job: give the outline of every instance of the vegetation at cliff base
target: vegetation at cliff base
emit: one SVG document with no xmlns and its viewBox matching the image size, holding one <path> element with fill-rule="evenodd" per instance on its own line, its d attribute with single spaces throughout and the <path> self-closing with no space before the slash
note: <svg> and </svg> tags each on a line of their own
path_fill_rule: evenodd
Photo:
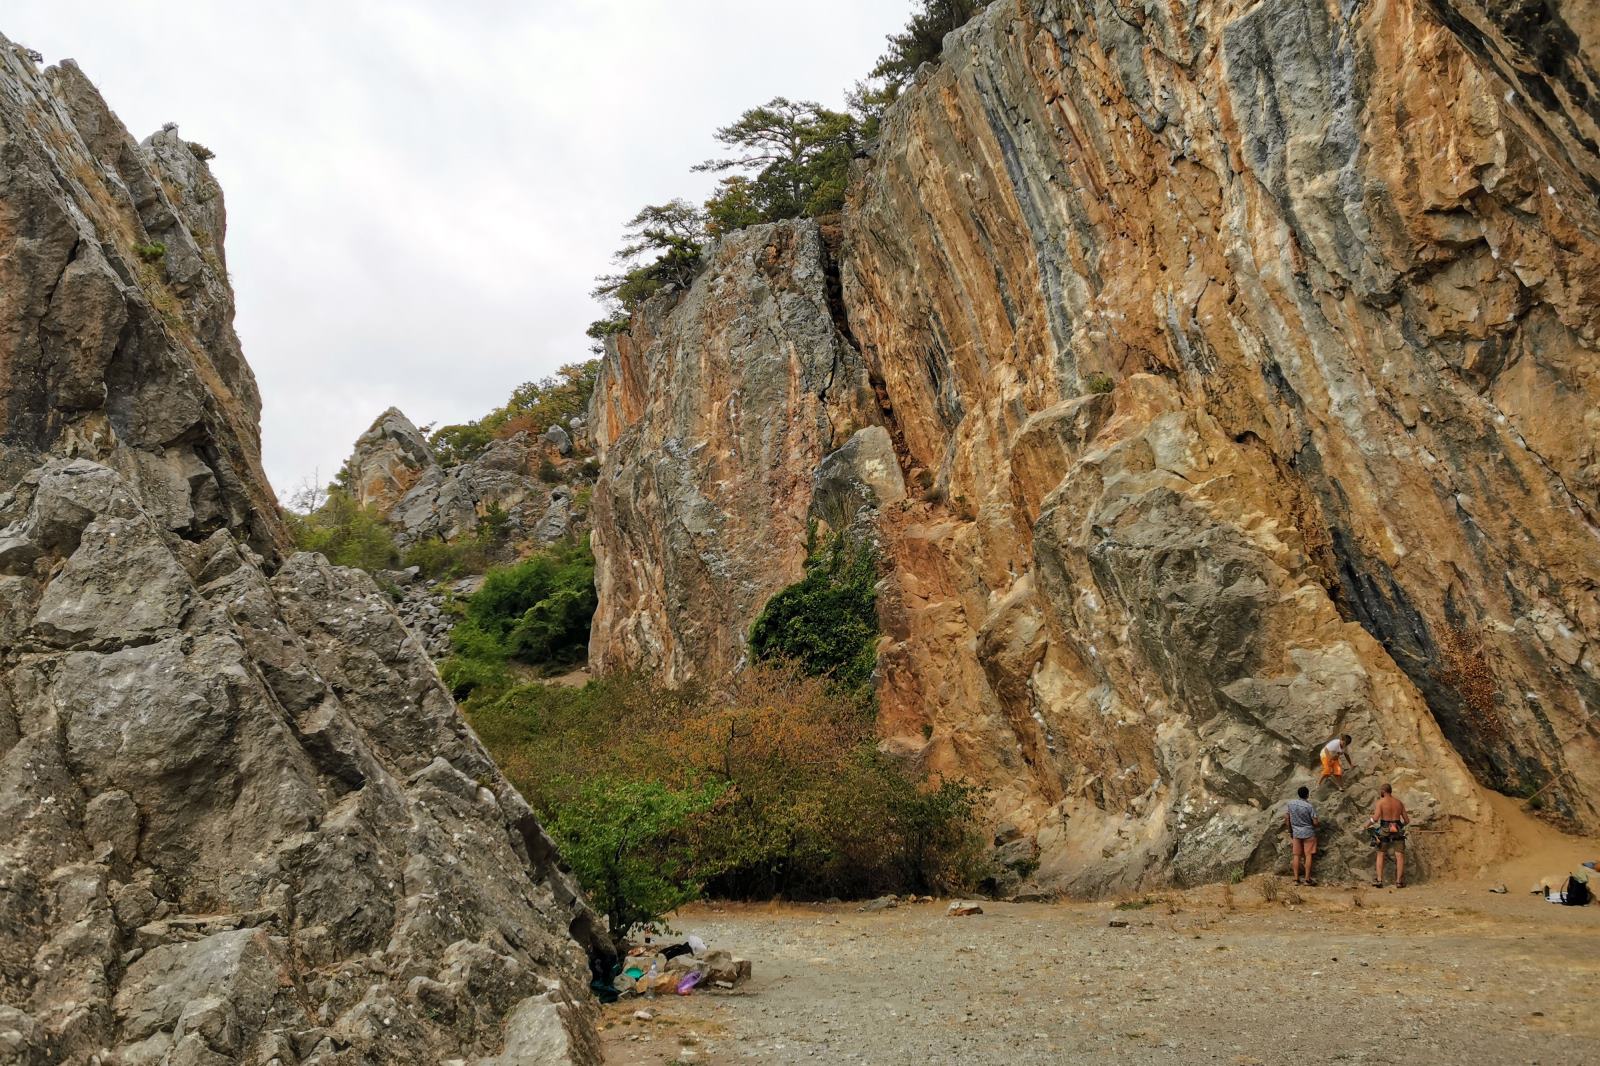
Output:
<svg viewBox="0 0 1600 1066">
<path fill-rule="evenodd" d="M 895 891 L 959 890 L 979 881 L 981 845 L 972 816 L 979 792 L 967 784 L 925 779 L 878 751 L 870 700 L 785 663 L 749 668 L 719 694 L 694 686 L 671 690 L 628 675 L 601 678 L 581 688 L 532 683 L 477 690 L 464 706 L 469 720 L 507 775 L 536 809 L 599 906 L 628 909 L 634 920 L 647 921 L 699 892 L 727 898 L 860 896 Z M 640 871 L 652 871 L 661 883 L 642 882 Z"/>
<path fill-rule="evenodd" d="M 692 870 L 693 855 L 685 840 L 692 820 L 707 813 L 725 793 L 724 787 L 709 781 L 693 787 L 671 788 L 659 782 L 605 775 L 583 781 L 543 824 L 560 844 L 562 856 L 585 889 L 592 907 L 605 916 L 612 931 L 657 925 L 665 915 L 697 897 L 700 891 Z"/>
<path fill-rule="evenodd" d="M 510 566 L 490 568 L 479 590 L 467 599 L 451 635 L 453 655 L 440 665 L 441 675 L 459 699 L 481 687 L 498 689 L 510 684 L 513 663 L 549 674 L 581 664 L 586 658 L 590 623 L 597 605 L 594 583 L 594 559 L 587 543 L 571 542 L 552 546 Z"/>
<path fill-rule="evenodd" d="M 716 690 L 696 685 L 668 688 L 628 674 L 603 677 L 578 688 L 526 680 L 518 671 L 558 669 L 580 658 L 594 608 L 592 558 L 585 547 L 565 546 L 489 574 L 479 592 L 467 600 L 453 635 L 455 654 L 440 669 L 480 737 L 556 838 L 591 897 L 619 930 L 656 919 L 699 893 L 736 898 L 859 896 L 894 891 L 960 890 L 982 880 L 981 847 L 973 817 L 978 790 L 913 771 L 879 750 L 870 682 L 878 633 L 874 587 L 878 568 L 871 551 L 836 537 L 818 545 L 814 536 L 804 578 L 772 598 L 751 642 L 757 662 Z"/>
</svg>

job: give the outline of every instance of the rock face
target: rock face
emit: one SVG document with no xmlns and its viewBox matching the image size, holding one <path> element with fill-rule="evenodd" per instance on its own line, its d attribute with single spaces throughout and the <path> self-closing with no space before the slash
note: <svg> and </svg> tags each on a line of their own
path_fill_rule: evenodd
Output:
<svg viewBox="0 0 1600 1066">
<path fill-rule="evenodd" d="M 602 931 L 559 868 L 552 844 L 456 712 L 435 671 L 370 577 L 309 555 L 281 556 L 282 529 L 256 462 L 256 394 L 229 323 L 232 301 L 221 268 L 221 201 L 197 152 L 169 131 L 136 146 L 73 66 L 37 71 L 23 52 L 0 37 L 0 596 L 0 1060 L 23 1063 L 598 1062 L 585 952 L 608 953 Z"/>
<path fill-rule="evenodd" d="M 397 408 L 389 407 L 358 440 L 343 471 L 353 496 L 360 505 L 387 513 L 406 495 L 426 470 L 438 464 L 423 433 Z"/>
<path fill-rule="evenodd" d="M 770 595 L 801 576 L 815 467 L 866 422 L 871 408 L 866 371 L 857 353 L 838 331 L 830 306 L 822 234 L 814 223 L 755 226 L 730 236 L 708 253 L 708 271 L 683 298 L 660 296 L 636 318 L 633 330 L 608 345 L 588 419 L 603 469 L 594 497 L 593 533 L 599 606 L 591 631 L 590 664 L 596 671 L 622 667 L 652 670 L 669 682 L 724 675 L 743 663 L 747 629 Z"/>
<path fill-rule="evenodd" d="M 9 484 L 46 454 L 78 455 L 111 465 L 124 475 L 165 528 L 195 536 L 225 527 L 240 529 L 254 548 L 271 557 L 287 543 L 259 457 L 259 394 L 232 328 L 233 306 L 223 251 L 226 216 L 221 194 L 202 156 L 170 127 L 136 144 L 71 61 L 38 73 L 22 50 L 0 37 L 0 128 L 5 136 L 0 173 L 0 426 L 0 481 Z"/>
<path fill-rule="evenodd" d="M 1352 732 L 1359 773 L 1350 792 L 1326 799 L 1335 866 L 1368 861 L 1347 830 L 1387 779 L 1432 828 L 1423 869 L 1471 864 L 1500 832 L 1481 792 L 1535 790 L 1583 826 L 1600 825 L 1600 543 L 1600 213 L 1596 210 L 1593 70 L 1600 65 L 1590 4 L 1546 4 L 1540 21 L 1471 5 L 1338 5 L 1312 0 L 1146 6 L 1064 0 L 1001 0 L 946 41 L 945 58 L 893 107 L 844 213 L 838 332 L 793 333 L 757 298 L 765 275 L 722 251 L 674 309 L 650 307 L 613 349 L 589 424 L 607 445 L 594 533 L 601 574 L 595 665 L 645 665 L 675 680 L 732 668 L 763 597 L 795 577 L 805 514 L 871 527 L 886 560 L 877 687 L 883 745 L 918 764 L 985 783 L 995 814 L 1036 845 L 1040 886 L 1087 893 L 1271 866 L 1281 850 L 1281 807 L 1330 735 Z M 761 390 L 731 388 L 726 336 L 757 327 L 812 354 L 767 367 Z M 866 425 L 891 444 L 899 476 L 837 475 L 862 461 L 841 446 Z M 821 361 L 871 383 L 875 404 L 835 399 L 803 371 Z M 796 424 L 838 428 L 766 453 L 740 444 L 743 434 Z"/>
<path fill-rule="evenodd" d="M 574 533 L 573 485 L 559 481 L 577 469 L 566 463 L 574 448 L 570 436 L 556 425 L 536 439 L 525 432 L 493 441 L 475 458 L 448 467 L 440 463 L 424 436 L 404 414 L 391 407 L 358 439 L 342 475 L 358 502 L 379 512 L 393 525 L 397 544 L 402 548 L 427 540 L 452 541 L 475 532 L 487 515 L 499 514 L 506 541 L 548 544 Z"/>
</svg>

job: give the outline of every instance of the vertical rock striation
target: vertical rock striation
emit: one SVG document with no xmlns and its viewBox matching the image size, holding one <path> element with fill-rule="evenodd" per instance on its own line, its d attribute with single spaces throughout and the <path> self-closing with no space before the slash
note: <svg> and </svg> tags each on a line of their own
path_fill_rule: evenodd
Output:
<svg viewBox="0 0 1600 1066">
<path fill-rule="evenodd" d="M 1387 778 L 1439 833 L 1424 862 L 1470 864 L 1498 833 L 1481 789 L 1543 793 L 1571 819 L 1600 825 L 1600 273 L 1592 5 L 1333 4 L 1317 0 L 1130 6 L 1110 0 L 1001 0 L 946 41 L 944 55 L 892 109 L 845 212 L 840 267 L 845 317 L 909 495 L 876 511 L 875 531 L 887 560 L 878 689 L 884 745 L 935 770 L 965 774 L 989 786 L 995 813 L 1037 839 L 1040 883 L 1080 891 L 1211 878 L 1274 860 L 1279 803 L 1310 775 L 1316 747 L 1340 730 L 1355 734 L 1360 780 L 1324 812 L 1347 827 Z M 691 354 L 719 344 L 723 322 L 683 310 L 742 284 L 721 259 L 669 316 L 653 315 L 618 345 L 612 397 L 595 415 L 656 446 L 624 467 L 607 461 L 596 540 L 613 581 L 601 585 L 603 618 L 685 618 L 700 647 L 738 646 L 728 599 L 792 579 L 797 524 L 760 526 L 759 552 L 775 563 L 680 577 L 739 548 L 737 525 L 699 522 L 699 540 L 665 534 L 697 511 L 677 504 L 619 507 L 688 422 L 726 425 L 716 383 L 658 393 L 661 335 Z M 836 498 L 826 458 L 788 449 L 767 470 L 798 502 L 810 481 Z M 665 666 L 664 637 L 622 638 L 596 627 L 602 663 Z M 739 417 L 781 424 L 789 388 Z M 686 451 L 672 460 L 681 482 L 707 477 L 709 463 Z M 678 658 L 712 672 L 737 658 Z M 1336 863 L 1364 854 L 1341 834 Z"/>
<path fill-rule="evenodd" d="M 24 51 L 0 39 L 0 1059 L 22 1063 L 208 1063 L 598 1062 L 585 954 L 611 950 L 530 811 L 462 721 L 432 666 L 370 577 L 304 554 L 283 557 L 285 538 L 258 460 L 258 395 L 231 328 L 232 300 L 222 265 L 223 206 L 199 150 L 168 130 L 136 145 L 72 64 L 39 71 Z"/>
<path fill-rule="evenodd" d="M 708 253 L 707 271 L 687 293 L 659 296 L 636 317 L 633 330 L 608 346 L 588 419 L 603 469 L 591 514 L 600 606 L 592 626 L 590 662 L 593 669 L 637 668 L 652 671 L 670 682 L 725 675 L 745 662 L 747 630 L 769 597 L 801 575 L 815 468 L 868 421 L 872 414 L 866 374 L 854 349 L 840 333 L 831 308 L 822 234 L 815 222 L 755 226 L 726 238 Z"/>
</svg>

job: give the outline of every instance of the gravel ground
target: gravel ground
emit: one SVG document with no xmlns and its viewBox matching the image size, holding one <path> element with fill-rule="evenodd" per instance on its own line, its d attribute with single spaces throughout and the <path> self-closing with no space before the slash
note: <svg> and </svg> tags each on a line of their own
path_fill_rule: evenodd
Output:
<svg viewBox="0 0 1600 1066">
<path fill-rule="evenodd" d="M 1489 883 L 1416 886 L 1402 891 L 1344 887 L 1301 889 L 1297 903 L 1283 880 L 1276 901 L 1265 901 L 1260 878 L 1235 886 L 1165 894 L 1134 910 L 1110 904 L 984 904 L 982 916 L 946 918 L 944 902 L 865 913 L 850 905 L 701 906 L 681 914 L 674 924 L 753 960 L 755 979 L 739 992 L 625 1001 L 605 1011 L 607 1062 L 619 1064 L 860 1063 L 870 1064 L 1217 1063 L 1241 1066 L 1294 1062 L 1540 1064 L 1594 1061 L 1600 1050 L 1600 907 L 1557 908 L 1525 893 L 1489 894 Z M 642 1007 L 654 1014 L 648 1022 L 633 1018 Z"/>
</svg>

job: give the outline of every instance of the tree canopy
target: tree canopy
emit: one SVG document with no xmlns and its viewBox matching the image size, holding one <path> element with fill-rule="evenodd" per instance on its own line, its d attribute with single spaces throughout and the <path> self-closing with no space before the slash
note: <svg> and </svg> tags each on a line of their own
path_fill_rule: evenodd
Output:
<svg viewBox="0 0 1600 1066">
<path fill-rule="evenodd" d="M 604 304 L 607 314 L 587 328 L 597 350 L 606 336 L 626 330 L 633 311 L 650 296 L 670 286 L 686 287 L 700 268 L 705 242 L 752 225 L 801 217 L 821 217 L 841 210 L 847 193 L 851 161 L 876 139 L 881 115 L 923 63 L 939 61 L 945 34 L 959 28 L 985 7 L 984 0 L 917 0 L 905 29 L 886 38 L 888 47 L 865 81 L 859 82 L 846 94 L 846 110 L 833 110 L 813 101 L 777 97 L 747 110 L 714 134 L 728 153 L 696 165 L 693 170 L 723 175 L 712 195 L 699 208 L 681 198 L 645 207 L 626 224 L 624 241 L 615 258 L 623 270 L 599 278 L 592 294 Z"/>
<path fill-rule="evenodd" d="M 670 285 L 687 286 L 698 271 L 701 251 L 707 237 L 705 212 L 683 199 L 677 198 L 660 205 L 646 205 L 625 226 L 624 244 L 613 257 L 622 269 L 619 273 L 599 277 L 592 295 L 604 303 L 609 315 L 591 324 L 587 334 L 596 340 L 624 328 L 633 310 L 648 297 Z"/>
<path fill-rule="evenodd" d="M 716 131 L 716 139 L 733 151 L 728 155 L 702 162 L 694 170 L 718 173 L 737 172 L 707 204 L 707 213 L 721 226 L 732 228 L 755 223 L 826 214 L 842 207 L 849 163 L 862 140 L 861 120 L 852 114 L 830 110 L 813 101 L 795 101 L 779 96 L 762 105 L 745 111 L 735 122 Z"/>
<path fill-rule="evenodd" d="M 916 71 L 923 63 L 935 63 L 941 58 L 944 36 L 959 28 L 985 8 L 987 0 L 919 0 L 919 5 L 903 30 L 887 37 L 888 47 L 871 72 L 871 77 L 882 81 L 891 91 L 891 98 L 914 77 Z"/>
</svg>

